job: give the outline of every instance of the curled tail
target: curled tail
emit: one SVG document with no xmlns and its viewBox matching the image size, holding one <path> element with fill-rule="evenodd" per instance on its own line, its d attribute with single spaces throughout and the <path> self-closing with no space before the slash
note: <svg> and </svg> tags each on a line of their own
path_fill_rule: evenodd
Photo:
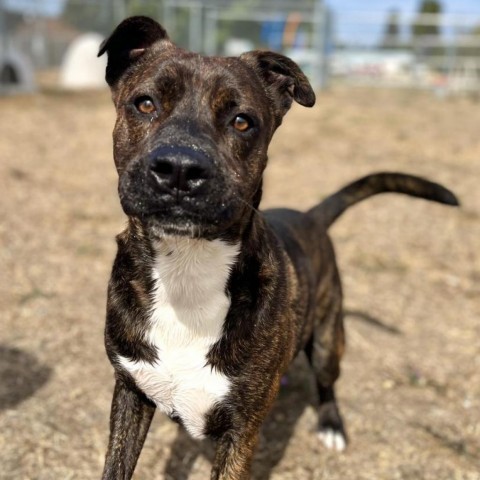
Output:
<svg viewBox="0 0 480 480">
<path fill-rule="evenodd" d="M 328 197 L 316 206 L 309 210 L 308 214 L 314 216 L 317 222 L 320 222 L 324 228 L 328 228 L 347 208 L 371 196 L 382 193 L 390 192 L 394 192 L 422 198 L 433 201 L 453 206 L 459 206 L 459 201 L 452 192 L 441 185 L 416 176 L 399 173 L 382 172 L 366 176 L 344 187 L 334 194 Z"/>
</svg>

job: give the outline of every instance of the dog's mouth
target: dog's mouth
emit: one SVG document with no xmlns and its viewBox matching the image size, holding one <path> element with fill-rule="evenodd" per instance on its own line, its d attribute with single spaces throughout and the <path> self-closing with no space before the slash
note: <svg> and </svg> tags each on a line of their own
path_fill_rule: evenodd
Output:
<svg viewBox="0 0 480 480">
<path fill-rule="evenodd" d="M 192 222 L 187 220 L 180 223 L 169 223 L 159 219 L 153 215 L 142 220 L 142 223 L 146 226 L 150 236 L 155 239 L 159 239 L 168 236 L 186 237 L 193 239 L 213 239 L 218 237 L 220 233 L 213 228 L 211 226 L 196 222 Z"/>
<path fill-rule="evenodd" d="M 234 221 L 234 213 L 235 209 L 232 207 L 225 207 L 217 209 L 213 208 L 186 208 L 179 205 L 165 205 L 158 210 L 147 212 L 143 211 L 130 213 L 140 219 L 154 237 L 161 237 L 167 235 L 185 236 L 192 238 L 205 238 L 210 239 L 217 238 L 225 233 Z"/>
<path fill-rule="evenodd" d="M 173 235 L 186 236 L 194 238 L 216 238 L 222 235 L 238 218 L 241 214 L 242 202 L 238 201 L 238 197 L 221 180 L 210 181 L 211 185 L 206 185 L 200 190 L 190 194 L 159 189 L 154 179 L 144 175 L 139 171 L 123 172 L 120 178 L 119 185 L 119 196 L 122 207 L 126 215 L 137 218 L 145 225 L 154 236 Z"/>
</svg>

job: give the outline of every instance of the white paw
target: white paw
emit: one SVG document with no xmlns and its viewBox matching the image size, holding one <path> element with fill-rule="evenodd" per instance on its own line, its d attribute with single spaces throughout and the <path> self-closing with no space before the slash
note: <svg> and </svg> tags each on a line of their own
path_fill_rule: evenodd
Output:
<svg viewBox="0 0 480 480">
<path fill-rule="evenodd" d="M 346 447 L 346 440 L 344 436 L 341 432 L 330 429 L 326 429 L 318 432 L 318 437 L 325 447 L 331 450 L 334 450 L 338 452 L 344 451 Z"/>
</svg>

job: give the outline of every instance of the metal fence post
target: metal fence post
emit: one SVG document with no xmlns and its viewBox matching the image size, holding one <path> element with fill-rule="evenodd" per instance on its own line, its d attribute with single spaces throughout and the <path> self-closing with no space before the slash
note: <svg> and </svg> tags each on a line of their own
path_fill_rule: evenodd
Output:
<svg viewBox="0 0 480 480">
<path fill-rule="evenodd" d="M 208 9 L 206 13 L 205 32 L 205 53 L 208 55 L 217 55 L 217 38 L 218 18 L 217 9 Z"/>
<path fill-rule="evenodd" d="M 328 9 L 322 0 L 315 0 L 313 16 L 314 18 L 313 27 L 314 29 L 312 46 L 315 53 L 313 81 L 316 88 L 323 89 L 327 87 L 328 81 L 328 57 L 329 39 L 331 30 L 330 25 L 330 17 Z"/>
<path fill-rule="evenodd" d="M 203 23 L 202 18 L 203 8 L 201 2 L 195 2 L 190 5 L 189 12 L 189 50 L 194 51 L 200 52 L 202 49 L 202 33 Z"/>
<path fill-rule="evenodd" d="M 4 0 L 0 0 L 0 55 L 5 55 L 7 51 L 8 45 L 8 38 L 7 25 L 5 19 Z"/>
<path fill-rule="evenodd" d="M 163 16 L 162 21 L 165 28 L 174 35 L 176 28 L 175 7 L 170 0 L 165 0 L 163 7 Z"/>
<path fill-rule="evenodd" d="M 127 15 L 127 11 L 126 0 L 114 0 L 113 3 L 113 12 L 114 24 L 118 24 L 123 20 L 125 19 Z"/>
</svg>

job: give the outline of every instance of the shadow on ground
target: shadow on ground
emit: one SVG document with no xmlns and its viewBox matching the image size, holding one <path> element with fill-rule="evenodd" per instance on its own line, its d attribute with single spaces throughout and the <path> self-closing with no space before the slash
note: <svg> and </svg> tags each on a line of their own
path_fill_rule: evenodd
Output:
<svg viewBox="0 0 480 480">
<path fill-rule="evenodd" d="M 36 358 L 31 354 L 16 348 L 4 345 L 0 345 L 0 410 L 13 408 L 30 397 L 49 380 L 52 370 L 50 367 L 40 364 Z"/>
<path fill-rule="evenodd" d="M 348 317 L 354 320 L 358 320 L 363 322 L 369 325 L 377 328 L 385 332 L 395 335 L 402 335 L 402 332 L 396 327 L 388 324 L 382 320 L 375 317 L 365 312 L 358 310 L 350 310 L 346 309 L 344 313 L 345 313 L 345 317 Z"/>
</svg>

